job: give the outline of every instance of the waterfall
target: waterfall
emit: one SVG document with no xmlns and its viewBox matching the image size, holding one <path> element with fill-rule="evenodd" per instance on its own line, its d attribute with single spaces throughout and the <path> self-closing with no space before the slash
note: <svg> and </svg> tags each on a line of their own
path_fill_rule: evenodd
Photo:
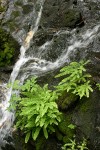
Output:
<svg viewBox="0 0 100 150">
<path fill-rule="evenodd" d="M 9 106 L 9 101 L 11 97 L 12 89 L 12 85 L 13 87 L 14 81 L 15 81 L 17 76 L 18 76 L 19 71 L 22 65 L 26 63 L 28 60 L 25 56 L 26 49 L 27 51 L 30 45 L 30 42 L 36 32 L 37 32 L 39 23 L 40 21 L 41 16 L 44 2 L 44 0 L 38 0 L 37 2 L 40 6 L 40 10 L 39 10 L 37 18 L 33 29 L 27 33 L 27 36 L 23 44 L 20 49 L 20 54 L 19 58 L 14 67 L 9 80 L 9 83 L 11 83 L 11 88 L 6 91 L 5 98 L 0 105 L 1 108 L 2 118 L 0 121 L 0 144 L 1 146 L 2 142 L 6 142 L 4 140 L 5 136 L 9 135 L 11 131 L 11 128 L 13 124 L 14 118 L 14 113 L 8 111 L 7 109 Z M 5 87 L 7 86 L 5 85 L 1 85 Z"/>
<path fill-rule="evenodd" d="M 77 33 L 77 29 L 70 30 L 68 29 L 59 29 L 59 31 L 54 32 L 52 39 L 46 41 L 40 46 L 35 47 L 34 45 L 32 48 L 32 52 L 28 54 L 28 53 L 31 49 L 30 47 L 31 41 L 37 32 L 41 17 L 43 8 L 44 0 L 37 0 L 36 6 L 37 5 L 39 9 L 36 17 L 35 22 L 31 27 L 20 49 L 20 54 L 19 58 L 14 67 L 10 77 L 9 82 L 12 85 L 10 89 L 7 89 L 6 84 L 4 84 L 0 85 L 2 87 L 6 90 L 4 91 L 5 95 L 5 98 L 0 105 L 0 111 L 2 115 L 0 119 L 0 146 L 4 145 L 6 143 L 5 138 L 7 136 L 12 133 L 12 127 L 14 119 L 14 112 L 10 112 L 6 110 L 9 105 L 9 101 L 12 93 L 12 87 L 16 79 L 20 80 L 21 84 L 23 84 L 24 80 L 28 78 L 29 76 L 36 75 L 41 76 L 47 72 L 53 70 L 54 70 L 62 66 L 66 63 L 69 63 L 71 60 L 71 56 L 75 57 L 74 56 L 75 54 L 79 48 L 81 52 L 83 49 L 88 47 L 89 44 L 93 42 L 94 39 L 98 36 L 98 32 L 100 28 L 100 23 L 98 23 L 93 26 L 89 26 L 88 28 L 84 29 L 84 31 L 80 29 L 80 33 Z M 45 56 L 49 55 L 54 47 L 55 39 L 55 38 L 62 37 L 66 39 L 66 40 L 63 47 L 58 54 L 58 50 L 57 53 L 56 51 L 57 55 L 54 60 L 50 59 L 46 59 Z M 60 49 L 58 44 L 56 49 Z M 85 52 L 83 52 L 84 54 L 85 56 Z"/>
</svg>

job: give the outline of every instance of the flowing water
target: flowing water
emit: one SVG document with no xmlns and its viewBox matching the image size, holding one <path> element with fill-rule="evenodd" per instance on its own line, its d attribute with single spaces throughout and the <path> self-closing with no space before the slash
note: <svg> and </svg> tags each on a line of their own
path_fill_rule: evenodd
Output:
<svg viewBox="0 0 100 150">
<path fill-rule="evenodd" d="M 35 75 L 42 76 L 40 75 L 44 74 L 49 71 L 54 70 L 62 66 L 66 63 L 68 63 L 71 61 L 71 57 L 77 54 L 75 53 L 80 50 L 84 54 L 83 59 L 85 56 L 86 51 L 88 51 L 87 47 L 91 44 L 96 37 L 99 36 L 100 25 L 99 21 L 98 23 L 88 27 L 80 32 L 78 33 L 77 34 L 77 29 L 72 30 L 62 29 L 58 31 L 55 32 L 52 39 L 47 41 L 43 44 L 41 46 L 35 47 L 36 46 L 30 47 L 30 45 L 32 40 L 34 35 L 35 35 L 38 30 L 39 23 L 41 18 L 43 8 L 44 0 L 37 0 L 37 4 L 39 9 L 37 14 L 33 9 L 35 16 L 35 20 L 33 24 L 31 26 L 29 32 L 28 32 L 24 41 L 20 49 L 20 54 L 19 58 L 14 67 L 10 77 L 9 81 L 13 87 L 14 80 L 19 79 L 21 83 L 21 85 L 24 81 L 26 79 L 30 76 Z M 5 99 L 3 99 L 0 105 L 1 118 L 0 123 L 0 145 L 4 144 L 7 142 L 3 139 L 13 132 L 12 131 L 12 127 L 14 119 L 14 113 L 10 112 L 6 110 L 9 105 L 9 101 L 11 96 L 12 91 L 12 87 L 9 89 L 6 88 L 6 84 L 2 84 L 1 86 L 5 89 Z M 57 55 L 53 61 L 52 58 L 47 57 L 51 52 L 52 48 L 54 47 L 55 37 L 57 38 L 62 37 L 64 38 L 66 42 L 65 42 L 63 48 L 62 46 L 62 51 L 59 52 L 59 49 L 61 49 L 60 45 L 57 45 Z"/>
<path fill-rule="evenodd" d="M 27 62 L 29 60 L 25 57 L 25 53 L 28 48 L 29 48 L 30 42 L 30 41 L 38 29 L 39 22 L 41 17 L 43 6 L 44 0 L 38 0 L 37 3 L 41 4 L 40 6 L 40 10 L 39 10 L 37 18 L 33 29 L 30 30 L 32 31 L 29 31 L 25 40 L 23 44 L 20 49 L 20 54 L 19 58 L 14 67 L 9 80 L 9 83 L 11 83 L 11 88 L 6 91 L 5 96 L 5 100 L 3 100 L 0 106 L 1 106 L 1 109 L 2 117 L 0 121 L 0 143 L 2 143 L 1 145 L 5 143 L 6 141 L 3 140 L 5 136 L 9 135 L 11 131 L 11 127 L 13 123 L 14 119 L 14 113 L 7 111 L 8 105 L 9 107 L 9 102 L 11 95 L 12 91 L 12 87 L 16 78 L 17 77 L 21 66 Z M 4 84 L 3 86 L 5 86 Z"/>
</svg>

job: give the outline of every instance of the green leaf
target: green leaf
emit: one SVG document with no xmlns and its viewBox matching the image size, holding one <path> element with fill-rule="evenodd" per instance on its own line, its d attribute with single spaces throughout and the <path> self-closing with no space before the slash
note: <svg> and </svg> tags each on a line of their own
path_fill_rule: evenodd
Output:
<svg viewBox="0 0 100 150">
<path fill-rule="evenodd" d="M 76 127 L 74 124 L 70 124 L 69 126 L 68 124 L 68 128 L 73 129 L 77 128 Z"/>
<path fill-rule="evenodd" d="M 28 132 L 25 137 L 25 142 L 26 144 L 29 140 L 31 132 Z"/>
<path fill-rule="evenodd" d="M 34 129 L 32 132 L 32 137 L 35 141 L 36 140 L 40 132 L 41 128 L 39 127 L 37 127 L 34 133 Z"/>
<path fill-rule="evenodd" d="M 50 131 L 55 132 L 55 130 L 53 126 L 49 126 Z"/>
<path fill-rule="evenodd" d="M 34 119 L 33 121 L 31 120 L 30 119 L 28 123 L 27 123 L 25 127 L 27 128 L 31 128 L 35 126 Z"/>
<path fill-rule="evenodd" d="M 47 129 L 43 127 L 43 132 L 46 139 L 48 139 L 48 134 Z"/>
<path fill-rule="evenodd" d="M 99 89 L 100 91 L 100 83 L 97 83 L 96 85 Z"/>
<path fill-rule="evenodd" d="M 46 118 L 44 117 L 42 118 L 41 118 L 39 122 L 40 122 L 40 127 L 43 127 L 45 123 Z"/>
</svg>

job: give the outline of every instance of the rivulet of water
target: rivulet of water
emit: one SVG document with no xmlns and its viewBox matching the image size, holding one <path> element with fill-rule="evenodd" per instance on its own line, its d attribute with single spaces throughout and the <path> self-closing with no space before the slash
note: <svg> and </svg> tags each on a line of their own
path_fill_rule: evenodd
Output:
<svg viewBox="0 0 100 150">
<path fill-rule="evenodd" d="M 11 83 L 11 88 L 7 90 L 5 94 L 5 98 L 0 105 L 1 107 L 2 119 L 1 117 L 0 124 L 0 147 L 3 143 L 4 145 L 6 141 L 4 141 L 5 136 L 8 136 L 10 134 L 12 125 L 14 120 L 14 113 L 8 111 L 7 109 L 9 106 L 9 102 L 11 95 L 12 91 L 12 87 L 15 80 L 18 75 L 20 68 L 20 67 L 28 61 L 28 57 L 27 59 L 25 56 L 26 49 L 27 51 L 30 45 L 30 42 L 35 33 L 37 32 L 39 23 L 41 17 L 44 1 L 45 0 L 38 0 L 37 3 L 38 4 L 40 8 L 38 13 L 34 27 L 33 29 L 31 26 L 31 31 L 28 32 L 27 35 L 26 39 L 25 39 L 23 44 L 20 49 L 20 54 L 19 58 L 14 67 L 9 80 L 9 83 Z M 6 85 L 1 85 L 4 86 L 6 89 Z"/>
<path fill-rule="evenodd" d="M 68 64 L 71 60 L 70 61 L 70 56 L 74 55 L 74 54 L 77 50 L 78 49 L 87 48 L 88 45 L 93 42 L 94 39 L 99 35 L 98 32 L 100 28 L 100 23 L 84 30 L 84 33 L 83 31 L 77 34 L 77 29 L 71 30 L 71 31 L 67 29 L 60 29 L 55 33 L 54 34 L 52 39 L 47 41 L 42 45 L 37 47 L 36 53 L 34 53 L 34 51 L 36 47 L 34 45 L 31 54 L 26 54 L 28 50 L 29 52 L 30 50 L 30 43 L 33 37 L 36 33 L 37 32 L 42 13 L 43 8 L 44 0 L 37 0 L 38 12 L 39 13 L 33 13 L 37 15 L 33 18 L 36 18 L 35 21 L 31 27 L 20 49 L 20 54 L 19 58 L 14 67 L 10 77 L 9 82 L 12 85 L 10 89 L 7 89 L 5 84 L 0 85 L 1 86 L 5 89 L 5 98 L 0 105 L 0 111 L 2 115 L 1 114 L 0 125 L 0 145 L 2 145 L 1 142 L 5 144 L 4 138 L 10 134 L 11 132 L 14 119 L 14 112 L 10 112 L 6 110 L 9 105 L 9 101 L 11 96 L 12 91 L 12 87 L 16 79 L 20 80 L 21 84 L 23 84 L 24 80 L 30 76 L 35 75 L 41 76 L 43 74 L 51 70 L 54 70 L 60 67 L 65 63 L 67 62 Z M 64 45 L 64 46 L 61 50 L 60 54 L 57 54 L 57 56 L 53 61 L 45 58 L 46 54 L 49 55 L 51 52 L 54 45 L 55 37 L 62 37 L 64 34 L 64 38 L 66 38 Z M 59 49 L 59 44 L 58 44 L 56 49 Z"/>
</svg>

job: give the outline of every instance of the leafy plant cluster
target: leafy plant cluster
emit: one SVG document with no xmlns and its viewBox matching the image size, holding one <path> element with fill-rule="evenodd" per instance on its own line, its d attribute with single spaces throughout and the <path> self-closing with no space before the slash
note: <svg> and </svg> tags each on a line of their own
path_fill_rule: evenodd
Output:
<svg viewBox="0 0 100 150">
<path fill-rule="evenodd" d="M 55 77 L 63 77 L 62 81 L 57 85 L 59 86 L 56 86 L 57 92 L 61 94 L 64 91 L 70 92 L 76 95 L 79 95 L 80 96 L 80 100 L 83 96 L 89 97 L 89 92 L 93 92 L 93 88 L 92 90 L 90 83 L 90 80 L 87 79 L 91 77 L 91 75 L 87 73 L 86 72 L 85 65 L 90 61 L 83 62 L 85 61 L 80 61 L 79 63 L 77 62 L 71 62 L 70 65 L 66 66 L 61 69 L 59 74 Z"/>
<path fill-rule="evenodd" d="M 77 143 L 75 139 L 74 140 L 70 139 L 69 138 L 69 142 L 63 145 L 65 146 L 62 146 L 62 150 L 88 150 L 86 140 L 84 139 L 81 143 Z"/>
<path fill-rule="evenodd" d="M 48 85 L 46 83 L 43 88 L 38 85 L 35 78 L 33 78 L 31 79 L 26 81 L 26 83 L 20 87 L 21 96 L 19 96 L 13 95 L 11 102 L 11 106 L 9 107 L 15 108 L 12 106 L 16 105 L 18 108 L 16 115 L 17 119 L 16 127 L 19 128 L 25 132 L 26 134 L 25 142 L 27 143 L 31 135 L 34 140 L 36 140 L 41 130 L 42 130 L 44 135 L 47 140 L 48 136 L 48 133 L 51 133 L 55 131 L 55 130 L 54 126 L 59 124 L 57 123 L 61 121 L 60 117 L 61 113 L 59 112 L 58 107 L 55 101 L 58 97 L 55 91 L 52 91 L 48 89 Z M 16 89 L 17 87 L 17 85 L 13 85 L 15 86 Z M 15 104 L 15 100 L 16 102 L 17 100 L 17 104 Z"/>
<path fill-rule="evenodd" d="M 40 133 L 42 131 L 46 139 L 48 138 L 48 134 L 53 132 L 55 131 L 55 127 L 61 120 L 61 114 L 58 109 L 56 102 L 63 91 L 71 92 L 75 94 L 80 96 L 81 99 L 84 96 L 89 97 L 89 92 L 91 91 L 92 92 L 93 91 L 90 84 L 90 80 L 87 79 L 91 77 L 89 73 L 86 73 L 85 65 L 89 62 L 80 61 L 82 62 L 76 63 L 78 62 L 73 62 L 68 66 L 63 67 L 60 71 L 60 73 L 55 77 L 63 77 L 62 81 L 56 86 L 54 91 L 48 89 L 48 85 L 46 84 L 42 87 L 36 82 L 36 78 L 30 78 L 32 79 L 26 81 L 24 85 L 20 86 L 18 81 L 16 81 L 13 87 L 13 89 L 17 89 L 21 92 L 20 93 L 19 95 L 13 94 L 10 103 L 10 110 L 15 108 L 16 112 L 16 127 L 21 129 L 26 135 L 25 142 L 26 144 L 31 136 L 35 141 Z M 74 126 L 70 124 L 69 128 L 74 128 Z M 65 147 L 67 146 L 66 144 Z"/>
<path fill-rule="evenodd" d="M 5 30 L 4 32 L 4 30 L 0 28 L 0 67 L 6 66 L 11 64 L 12 62 L 12 61 L 14 54 L 14 49 L 13 46 L 14 48 L 14 43 L 12 42 L 15 42 L 11 40 L 9 36 L 6 32 Z"/>
</svg>

